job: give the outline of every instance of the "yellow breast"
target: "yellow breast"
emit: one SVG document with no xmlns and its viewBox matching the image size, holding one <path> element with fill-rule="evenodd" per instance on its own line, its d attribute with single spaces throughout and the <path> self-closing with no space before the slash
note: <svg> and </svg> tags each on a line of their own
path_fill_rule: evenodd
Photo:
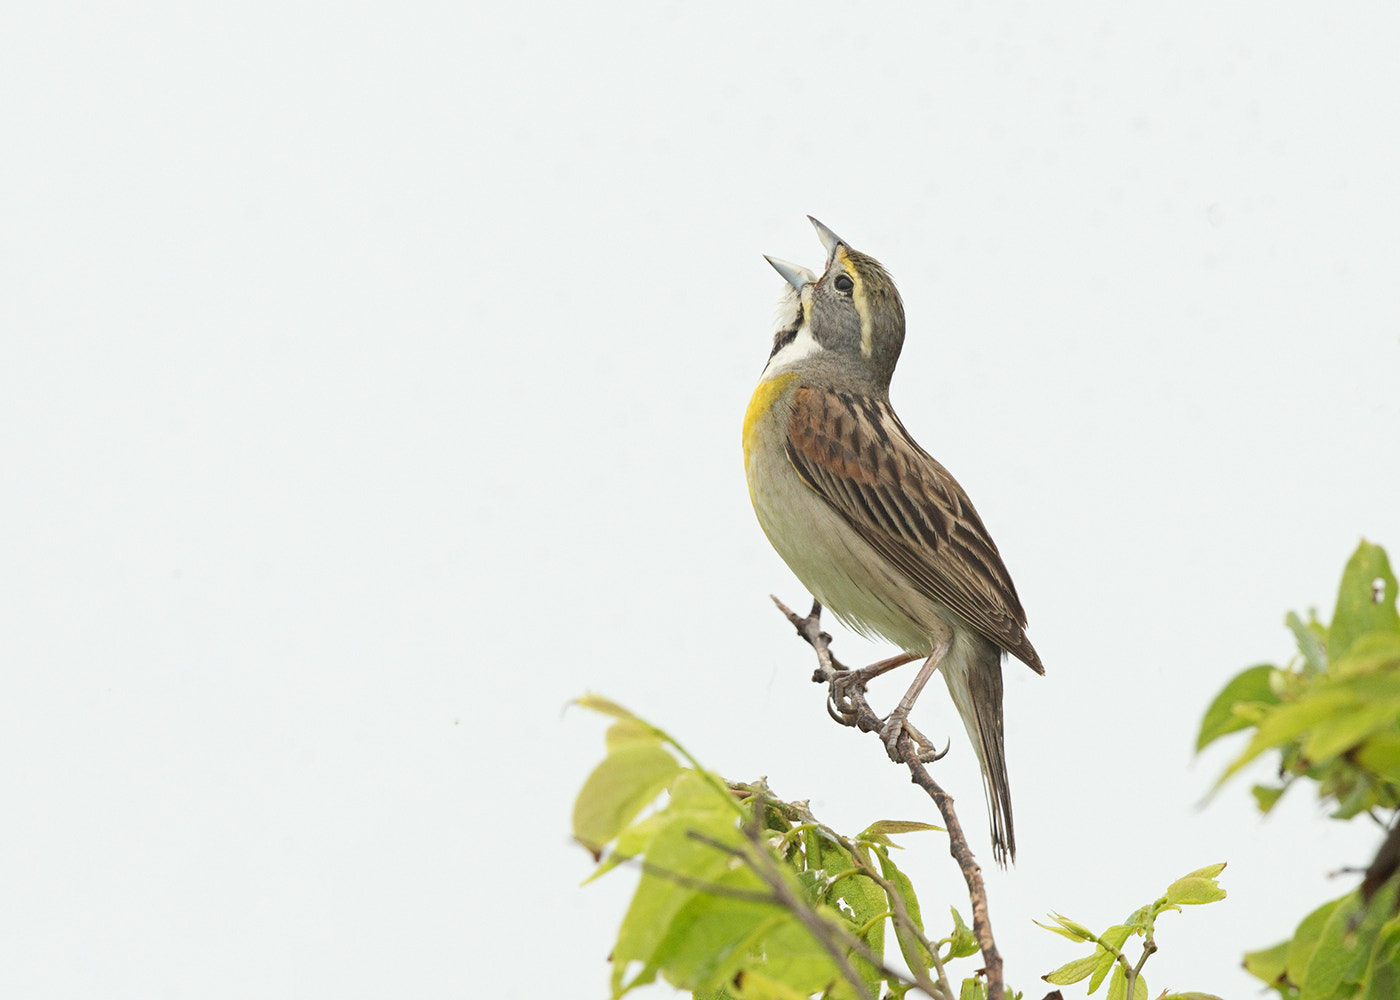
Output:
<svg viewBox="0 0 1400 1000">
<path fill-rule="evenodd" d="M 743 446 L 746 460 L 756 446 L 759 424 L 785 390 L 798 376 L 796 372 L 788 372 L 762 382 L 756 388 L 747 407 L 743 425 Z"/>
</svg>

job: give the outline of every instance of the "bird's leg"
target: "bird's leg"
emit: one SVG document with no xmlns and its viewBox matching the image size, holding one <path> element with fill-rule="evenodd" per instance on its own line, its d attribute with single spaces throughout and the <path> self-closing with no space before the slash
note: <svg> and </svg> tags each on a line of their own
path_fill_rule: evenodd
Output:
<svg viewBox="0 0 1400 1000">
<path fill-rule="evenodd" d="M 849 691 L 863 692 L 868 681 L 898 667 L 918 659 L 916 654 L 902 653 L 859 669 L 838 671 L 831 679 L 827 709 L 834 719 L 847 725 L 852 725 L 857 711 L 850 700 Z"/>
<path fill-rule="evenodd" d="M 898 761 L 897 745 L 901 732 L 908 729 L 919 750 L 919 756 L 922 761 L 928 753 L 935 754 L 930 760 L 942 755 L 907 722 L 910 711 L 928 681 L 932 676 L 951 644 L 951 634 L 937 645 L 921 667 L 913 682 L 896 707 L 886 719 L 880 734 L 892 759 Z"/>
</svg>

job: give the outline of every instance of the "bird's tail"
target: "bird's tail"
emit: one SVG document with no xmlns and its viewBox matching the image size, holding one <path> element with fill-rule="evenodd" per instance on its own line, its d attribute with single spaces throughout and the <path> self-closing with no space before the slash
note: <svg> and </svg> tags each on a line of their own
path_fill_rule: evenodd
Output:
<svg viewBox="0 0 1400 1000">
<path fill-rule="evenodd" d="M 940 668 L 979 759 L 990 820 L 994 859 L 1000 867 L 1015 859 L 1015 837 L 1004 743 L 1002 658 L 1000 649 L 991 644 L 974 639 L 961 649 L 955 648 Z"/>
</svg>

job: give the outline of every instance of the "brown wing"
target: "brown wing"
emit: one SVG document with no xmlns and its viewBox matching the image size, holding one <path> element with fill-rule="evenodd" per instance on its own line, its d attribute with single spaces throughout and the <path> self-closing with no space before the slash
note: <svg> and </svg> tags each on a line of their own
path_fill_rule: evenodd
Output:
<svg viewBox="0 0 1400 1000">
<path fill-rule="evenodd" d="M 995 545 L 963 489 L 942 465 L 921 449 L 905 429 L 886 400 L 801 386 L 797 391 L 786 453 L 800 476 L 870 544 L 902 572 L 921 592 L 959 615 L 981 634 L 1043 674 L 1043 665 L 1024 632 L 1026 617 L 1013 583 Z"/>
</svg>

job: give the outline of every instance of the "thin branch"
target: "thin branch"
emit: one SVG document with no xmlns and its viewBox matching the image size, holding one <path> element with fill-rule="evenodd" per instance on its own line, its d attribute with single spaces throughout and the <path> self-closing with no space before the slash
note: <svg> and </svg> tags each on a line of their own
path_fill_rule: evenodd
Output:
<svg viewBox="0 0 1400 1000">
<path fill-rule="evenodd" d="M 961 869 L 972 905 L 973 930 L 983 957 L 988 1000 L 1005 1000 L 1002 962 L 991 930 L 986 891 L 980 870 L 953 808 L 953 799 L 933 779 L 920 760 L 920 753 L 907 732 L 902 732 L 896 744 L 897 757 L 909 768 L 912 780 L 931 797 L 942 815 L 949 837 L 950 853 Z M 880 733 L 884 720 L 874 712 L 866 699 L 863 683 L 842 683 L 847 670 L 830 653 L 831 636 L 820 628 L 821 603 L 814 601 L 808 616 L 799 616 L 776 598 L 771 598 L 802 638 L 815 650 L 818 664 L 812 679 L 828 686 L 828 713 L 837 721 L 865 732 Z"/>
</svg>

